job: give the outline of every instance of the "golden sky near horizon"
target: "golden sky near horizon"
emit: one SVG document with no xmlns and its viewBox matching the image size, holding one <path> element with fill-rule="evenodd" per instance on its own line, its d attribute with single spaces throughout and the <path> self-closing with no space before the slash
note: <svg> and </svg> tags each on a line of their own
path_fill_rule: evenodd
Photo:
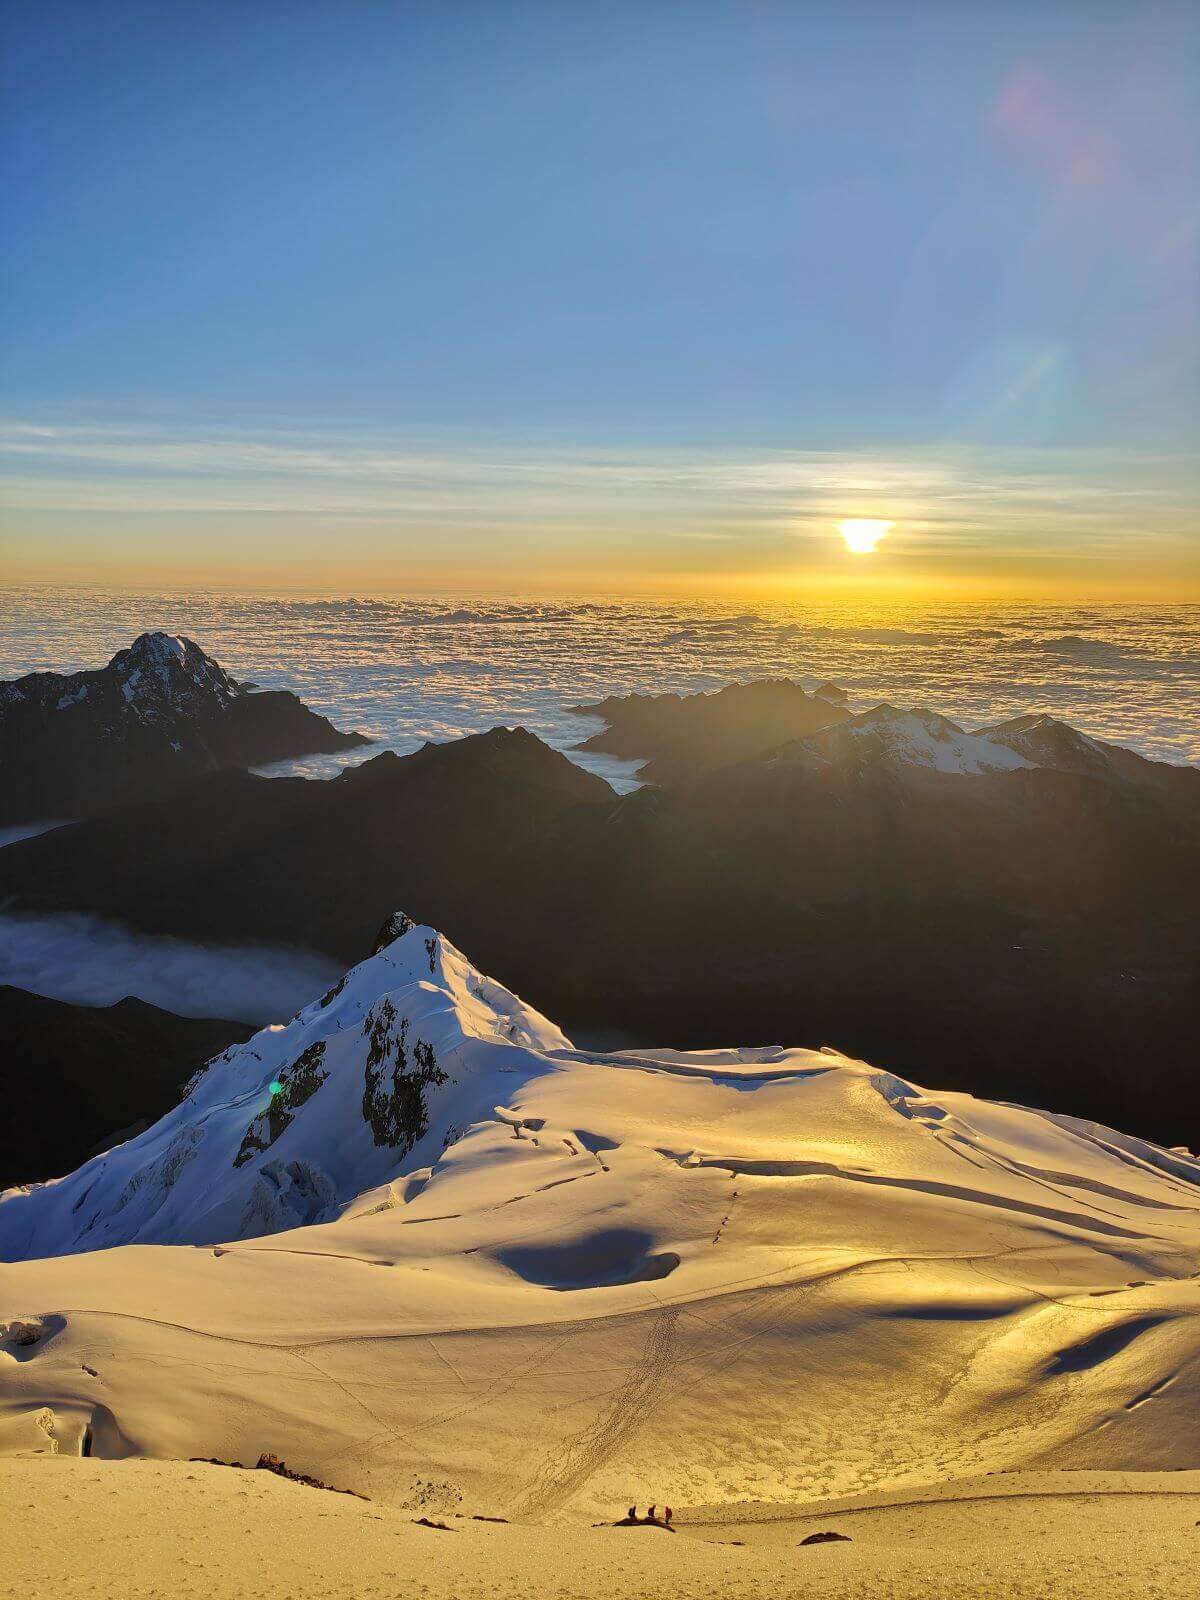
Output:
<svg viewBox="0 0 1200 1600">
<path fill-rule="evenodd" d="M 628 447 L 585 450 L 502 442 L 484 447 L 349 435 L 345 430 L 201 434 L 149 424 L 104 427 L 0 423 L 0 567 L 7 582 L 290 588 L 311 590 L 512 589 L 717 593 L 798 589 L 893 598 L 1054 596 L 1200 600 L 1200 524 L 1195 463 L 1179 453 L 999 449 L 873 452 Z"/>
</svg>

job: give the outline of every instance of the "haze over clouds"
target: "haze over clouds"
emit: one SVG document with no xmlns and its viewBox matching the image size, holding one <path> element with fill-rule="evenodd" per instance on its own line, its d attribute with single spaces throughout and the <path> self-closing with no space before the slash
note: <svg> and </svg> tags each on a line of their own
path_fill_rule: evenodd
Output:
<svg viewBox="0 0 1200 1600">
<path fill-rule="evenodd" d="M 0 982 L 80 1005 L 107 1006 L 129 995 L 185 1016 L 218 1017 L 255 1024 L 283 1021 L 325 989 L 337 974 L 333 964 L 308 952 L 196 945 L 165 937 L 152 937 L 84 915 L 46 916 L 0 915 Z"/>
</svg>

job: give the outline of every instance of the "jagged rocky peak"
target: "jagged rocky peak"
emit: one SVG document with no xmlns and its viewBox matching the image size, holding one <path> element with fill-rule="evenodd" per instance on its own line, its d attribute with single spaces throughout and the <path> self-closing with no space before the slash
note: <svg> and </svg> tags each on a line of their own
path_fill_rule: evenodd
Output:
<svg viewBox="0 0 1200 1600">
<path fill-rule="evenodd" d="M 136 707 L 163 698 L 182 703 L 204 694 L 224 703 L 247 691 L 192 640 L 160 631 L 143 633 L 128 647 L 117 652 L 110 661 L 108 670 L 117 675 L 127 700 Z"/>
<path fill-rule="evenodd" d="M 101 669 L 66 674 L 38 672 L 0 686 L 0 823 L 89 815 L 117 803 L 161 797 L 193 777 L 228 766 L 253 766 L 304 755 L 348 749 L 368 742 L 361 734 L 341 732 L 286 691 L 251 693 L 190 639 L 160 631 L 143 633 Z"/>
<path fill-rule="evenodd" d="M 139 634 L 127 649 L 118 651 L 109 663 L 109 670 L 130 686 L 131 694 L 178 691 L 188 685 L 197 690 L 209 691 L 222 699 L 231 699 L 247 691 L 192 640 L 180 634 L 156 634 Z"/>
</svg>

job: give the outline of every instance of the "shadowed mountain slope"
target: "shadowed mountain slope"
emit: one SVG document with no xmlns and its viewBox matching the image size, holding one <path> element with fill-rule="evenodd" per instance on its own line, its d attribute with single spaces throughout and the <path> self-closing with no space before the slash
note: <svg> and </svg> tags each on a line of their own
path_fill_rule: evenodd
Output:
<svg viewBox="0 0 1200 1600">
<path fill-rule="evenodd" d="M 652 784 L 670 785 L 731 762 L 738 761 L 847 719 L 849 713 L 840 702 L 845 696 L 834 684 L 824 685 L 812 696 L 786 678 L 731 685 L 719 691 L 685 696 L 674 694 L 648 695 L 633 693 L 571 708 L 576 712 L 605 719 L 606 728 L 583 741 L 577 748 L 642 760 L 638 775 Z"/>
<path fill-rule="evenodd" d="M 177 1102 L 187 1080 L 211 1055 L 247 1037 L 252 1029 L 236 1022 L 181 1017 L 130 996 L 107 1008 L 76 1005 L 0 985 L 0 1036 L 4 1044 L 3 1090 L 5 1114 L 0 1121 L 0 1188 L 72 1170 L 100 1145 L 142 1130 Z"/>
<path fill-rule="evenodd" d="M 540 867 L 525 882 L 517 863 L 535 862 L 558 817 L 578 806 L 606 809 L 615 798 L 610 787 L 522 729 L 499 729 L 400 757 L 388 751 L 325 782 L 220 772 L 163 801 L 136 805 L 56 831 L 54 851 L 30 851 L 40 839 L 24 840 L 0 852 L 0 893 L 42 910 L 88 909 L 158 933 L 188 931 L 198 939 L 297 944 L 351 961 L 368 946 L 389 907 L 397 903 L 437 905 L 450 917 L 466 915 L 502 928 L 512 916 L 514 898 L 537 895 Z"/>
<path fill-rule="evenodd" d="M 831 1043 L 901 1072 L 930 1071 L 949 1086 L 1077 1110 L 1173 1143 L 1196 1143 L 1200 1096 L 1192 1068 L 1195 993 L 1200 967 L 1200 775 L 1147 762 L 1093 773 L 1031 764 L 1031 756 L 926 712 L 882 708 L 670 789 L 645 789 L 621 798 L 527 733 L 499 730 L 401 758 L 385 755 L 326 784 L 222 774 L 163 804 L 135 807 L 0 852 L 0 893 L 33 910 L 82 909 L 182 936 L 297 943 L 350 961 L 364 950 L 390 904 L 406 903 L 480 953 L 485 965 L 584 1038 L 670 1044 L 697 1032 L 719 1046 L 756 1034 Z"/>
</svg>

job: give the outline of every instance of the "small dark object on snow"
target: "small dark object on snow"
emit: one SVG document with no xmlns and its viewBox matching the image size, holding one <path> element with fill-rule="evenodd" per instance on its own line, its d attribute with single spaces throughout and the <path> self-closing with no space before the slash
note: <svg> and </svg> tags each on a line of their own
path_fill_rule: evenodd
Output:
<svg viewBox="0 0 1200 1600">
<path fill-rule="evenodd" d="M 822 1531 L 811 1534 L 799 1542 L 801 1546 L 814 1545 L 835 1542 L 851 1542 L 849 1536 L 830 1531 Z"/>
<path fill-rule="evenodd" d="M 289 1469 L 284 1461 L 272 1454 L 262 1453 L 256 1464 L 257 1469 L 266 1470 L 292 1481 L 318 1488 L 326 1489 L 330 1487 L 314 1477 Z"/>
</svg>

